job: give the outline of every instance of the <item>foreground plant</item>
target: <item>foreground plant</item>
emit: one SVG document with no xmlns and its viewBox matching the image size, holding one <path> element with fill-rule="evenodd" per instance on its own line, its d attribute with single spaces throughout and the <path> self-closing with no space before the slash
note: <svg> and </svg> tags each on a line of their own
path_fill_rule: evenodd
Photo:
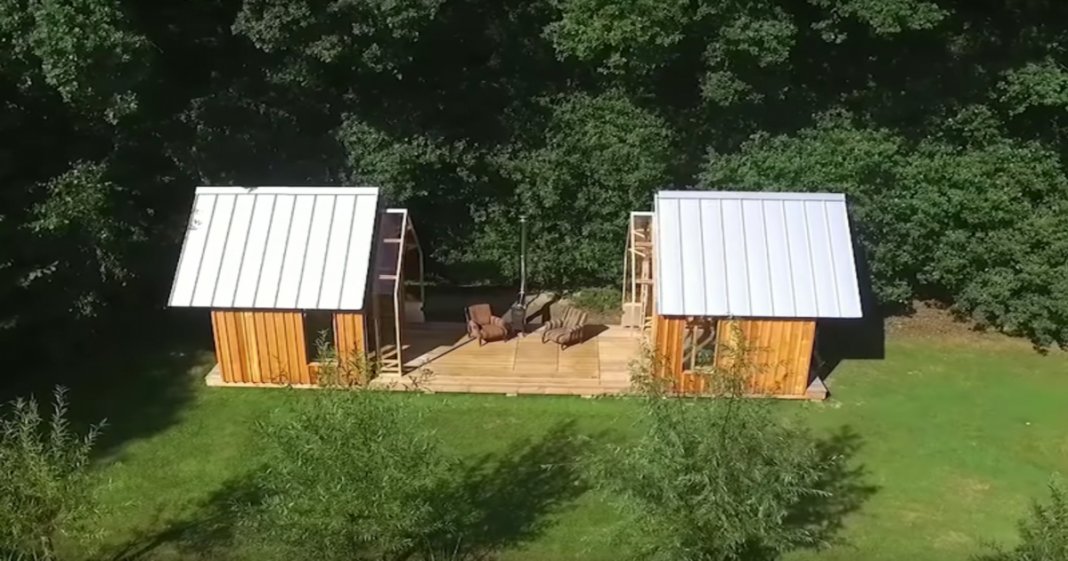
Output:
<svg viewBox="0 0 1068 561">
<path fill-rule="evenodd" d="M 364 388 L 377 377 L 380 369 L 379 363 L 362 351 L 339 353 L 333 342 L 329 331 L 324 330 L 319 333 L 315 341 L 317 369 L 316 376 L 319 387 L 334 389 L 349 389 Z"/>
<path fill-rule="evenodd" d="M 787 551 L 824 544 L 834 524 L 828 519 L 837 513 L 814 506 L 832 498 L 826 474 L 843 473 L 841 457 L 805 431 L 787 426 L 773 414 L 766 401 L 742 397 L 744 382 L 728 372 L 710 373 L 716 395 L 699 398 L 674 397 L 652 374 L 652 364 L 647 359 L 636 378 L 644 392 L 638 425 L 641 434 L 635 443 L 612 447 L 595 462 L 595 479 L 624 517 L 620 535 L 634 559 L 674 561 L 755 561 L 775 559 Z"/>
<path fill-rule="evenodd" d="M 580 479 L 580 456 L 585 448 L 568 423 L 559 424 L 536 440 L 515 440 L 504 453 L 463 459 L 445 453 L 416 396 L 365 389 L 327 389 L 293 395 L 295 408 L 262 424 L 268 447 L 262 470 L 236 480 L 239 487 L 229 490 L 226 500 L 238 508 L 221 518 L 241 521 L 235 536 L 265 550 L 264 555 L 321 561 L 397 560 L 420 561 L 486 560 L 494 558 L 499 552 L 534 539 L 555 522 L 555 515 L 585 490 Z"/>
<path fill-rule="evenodd" d="M 47 419 L 41 414 L 38 404 L 33 398 L 18 399 L 8 404 L 0 417 L 0 559 L 47 561 L 57 559 L 56 542 L 61 535 L 70 531 L 77 517 L 89 508 L 90 500 L 87 472 L 91 451 L 101 425 L 92 426 L 83 436 L 70 429 L 66 392 L 58 388 L 54 394 L 52 415 Z"/>
<path fill-rule="evenodd" d="M 1068 494 L 1062 482 L 1056 480 L 1050 484 L 1050 497 L 1047 503 L 1034 502 L 1028 517 L 1019 522 L 1020 544 L 1010 550 L 1000 549 L 992 554 L 978 558 L 978 561 L 1062 561 L 1068 558 Z"/>
<path fill-rule="evenodd" d="M 322 560 L 402 559 L 430 549 L 429 538 L 441 532 L 441 507 L 436 500 L 454 465 L 439 452 L 419 413 L 393 396 L 374 391 L 322 390 L 300 402 L 295 415 L 264 424 L 265 435 L 270 448 L 264 470 L 257 475 L 261 497 L 259 505 L 252 505 L 245 522 L 257 540 L 264 538 L 292 550 L 295 557 Z"/>
</svg>

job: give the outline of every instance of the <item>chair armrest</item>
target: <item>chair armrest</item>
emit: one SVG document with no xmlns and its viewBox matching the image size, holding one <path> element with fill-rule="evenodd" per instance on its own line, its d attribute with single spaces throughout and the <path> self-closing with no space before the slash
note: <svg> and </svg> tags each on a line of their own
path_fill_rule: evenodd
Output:
<svg viewBox="0 0 1068 561">
<path fill-rule="evenodd" d="M 508 334 L 512 334 L 512 329 L 511 325 L 502 318 L 496 316 L 492 316 L 490 323 L 495 326 L 503 328 Z"/>
<path fill-rule="evenodd" d="M 473 320 L 469 320 L 467 323 L 467 330 L 470 337 L 475 338 L 479 337 L 481 330 L 481 328 L 478 323 Z"/>
</svg>

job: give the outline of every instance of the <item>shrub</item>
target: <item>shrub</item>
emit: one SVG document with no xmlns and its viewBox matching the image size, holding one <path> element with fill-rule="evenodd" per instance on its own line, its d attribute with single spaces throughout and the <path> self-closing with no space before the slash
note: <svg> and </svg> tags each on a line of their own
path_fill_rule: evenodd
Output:
<svg viewBox="0 0 1068 561">
<path fill-rule="evenodd" d="M 324 390 L 299 403 L 296 415 L 262 425 L 270 447 L 265 468 L 255 479 L 262 484 L 260 504 L 252 505 L 245 522 L 255 534 L 292 549 L 293 558 L 316 559 L 320 561 L 403 558 L 428 549 L 430 537 L 441 532 L 443 521 L 436 500 L 454 465 L 440 453 L 419 413 L 402 402 L 399 397 L 373 391 Z"/>
<path fill-rule="evenodd" d="M 615 288 L 597 287 L 595 288 L 585 288 L 571 295 L 569 299 L 576 306 L 587 311 L 601 314 L 620 310 L 622 298 L 620 290 Z"/>
<path fill-rule="evenodd" d="M 0 559 L 56 560 L 56 539 L 71 530 L 77 517 L 89 508 L 90 498 L 86 481 L 90 452 L 101 425 L 91 426 L 85 435 L 77 435 L 69 426 L 66 394 L 62 388 L 55 391 L 51 418 L 46 420 L 34 399 L 17 399 L 9 404 L 0 419 L 0 535 Z"/>
<path fill-rule="evenodd" d="M 1032 505 L 1030 516 L 1019 523 L 1020 544 L 1011 550 L 1003 550 L 999 549 L 992 554 L 980 557 L 978 561 L 1060 561 L 1068 559 L 1068 496 L 1062 483 L 1055 482 L 1050 485 L 1050 501 L 1046 504 L 1036 502 Z"/>
<path fill-rule="evenodd" d="M 595 478 L 624 517 L 620 534 L 635 559 L 674 561 L 695 560 L 767 560 L 794 549 L 822 545 L 835 524 L 827 518 L 833 514 L 814 505 L 831 498 L 828 474 L 844 474 L 842 453 L 829 452 L 819 441 L 803 430 L 788 427 L 772 414 L 766 401 L 742 398 L 742 386 L 731 373 L 720 373 L 711 385 L 720 397 L 690 398 L 671 397 L 650 373 L 651 361 L 646 360 L 634 378 L 645 391 L 637 443 L 612 447 L 595 461 Z"/>
<path fill-rule="evenodd" d="M 221 501 L 227 505 L 223 517 L 210 510 L 213 518 L 238 521 L 237 532 L 213 532 L 229 546 L 232 536 L 242 540 L 253 550 L 261 546 L 274 557 L 328 561 L 403 559 L 412 561 L 481 560 L 494 558 L 496 552 L 533 539 L 556 521 L 553 515 L 584 491 L 578 468 L 583 446 L 568 424 L 559 425 L 535 441 L 517 441 L 502 454 L 482 456 L 469 463 L 444 454 L 417 404 L 407 396 L 380 391 L 326 389 L 296 397 L 296 410 L 262 424 L 268 445 L 262 470 L 239 478 Z"/>
<path fill-rule="evenodd" d="M 316 378 L 319 387 L 338 389 L 366 387 L 378 374 L 380 364 L 362 351 L 346 353 L 338 353 L 334 345 L 329 331 L 324 330 L 319 333 L 315 341 L 317 369 Z"/>
</svg>

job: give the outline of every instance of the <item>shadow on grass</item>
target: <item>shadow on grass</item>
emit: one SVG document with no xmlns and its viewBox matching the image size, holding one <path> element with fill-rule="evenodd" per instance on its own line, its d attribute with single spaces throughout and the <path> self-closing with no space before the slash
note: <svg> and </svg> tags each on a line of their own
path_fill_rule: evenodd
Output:
<svg viewBox="0 0 1068 561">
<path fill-rule="evenodd" d="M 447 531 L 430 537 L 432 559 L 483 559 L 498 551 L 537 539 L 555 522 L 554 515 L 565 509 L 587 489 L 580 475 L 580 462 L 586 450 L 586 441 L 576 435 L 573 422 L 558 424 L 537 440 L 517 442 L 502 453 L 487 455 L 465 467 L 461 477 L 438 493 L 435 509 L 451 519 Z"/>
<path fill-rule="evenodd" d="M 788 523 L 808 530 L 826 544 L 841 543 L 839 535 L 848 516 L 861 508 L 880 489 L 868 482 L 868 469 L 862 464 L 856 464 L 855 459 L 863 444 L 861 436 L 851 426 L 845 425 L 817 442 L 817 452 L 827 465 L 831 466 L 813 486 L 825 494 L 812 497 L 798 505 L 789 518 Z"/>
<path fill-rule="evenodd" d="M 241 514 L 262 499 L 261 490 L 255 484 L 255 474 L 250 473 L 246 477 L 233 479 L 226 483 L 201 504 L 194 515 L 184 520 L 172 523 L 160 532 L 135 538 L 108 555 L 101 557 L 98 561 L 118 561 L 152 559 L 161 549 L 167 549 L 170 554 L 166 558 L 199 559 L 225 559 L 230 557 L 226 554 L 234 542 Z"/>
<path fill-rule="evenodd" d="M 178 420 L 181 410 L 191 400 L 206 366 L 212 363 L 210 321 L 204 314 L 167 313 L 144 317 L 111 327 L 108 331 L 97 334 L 91 344 L 85 343 L 59 357 L 21 356 L 12 368 L 12 374 L 0 383 L 0 402 L 32 395 L 42 404 L 51 404 L 51 395 L 56 385 L 68 388 L 73 422 L 80 428 L 106 419 L 106 425 L 95 449 L 97 456 L 108 456 L 129 441 L 150 436 L 169 427 Z"/>
<path fill-rule="evenodd" d="M 572 423 L 564 423 L 556 426 L 538 439 L 518 441 L 502 453 L 486 455 L 463 465 L 457 475 L 438 488 L 430 502 L 432 508 L 446 522 L 439 533 L 417 536 L 422 543 L 402 558 L 421 559 L 479 560 L 493 558 L 497 552 L 536 539 L 554 524 L 556 516 L 587 490 L 580 475 L 580 463 L 588 441 L 577 436 Z M 238 556 L 245 543 L 256 543 L 257 551 L 271 549 L 255 531 L 254 510 L 263 495 L 257 481 L 263 472 L 256 471 L 230 481 L 205 501 L 191 517 L 172 524 L 161 532 L 134 539 L 106 558 L 112 561 L 150 559 L 158 555 L 187 559 L 222 559 Z"/>
</svg>

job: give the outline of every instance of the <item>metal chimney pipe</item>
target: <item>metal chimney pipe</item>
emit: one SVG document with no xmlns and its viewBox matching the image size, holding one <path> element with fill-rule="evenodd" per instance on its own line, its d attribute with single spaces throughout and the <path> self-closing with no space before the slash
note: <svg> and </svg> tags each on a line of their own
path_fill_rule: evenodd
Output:
<svg viewBox="0 0 1068 561">
<path fill-rule="evenodd" d="M 526 308 L 525 295 L 526 297 L 526 264 L 527 242 L 527 230 L 526 217 L 522 214 L 520 217 L 520 286 L 517 301 L 511 306 L 511 322 L 514 331 L 521 336 L 525 334 Z"/>
<path fill-rule="evenodd" d="M 520 285 L 518 301 L 520 305 L 525 307 L 526 284 L 526 267 L 527 245 L 527 224 L 525 215 L 521 215 L 520 220 Z"/>
</svg>

